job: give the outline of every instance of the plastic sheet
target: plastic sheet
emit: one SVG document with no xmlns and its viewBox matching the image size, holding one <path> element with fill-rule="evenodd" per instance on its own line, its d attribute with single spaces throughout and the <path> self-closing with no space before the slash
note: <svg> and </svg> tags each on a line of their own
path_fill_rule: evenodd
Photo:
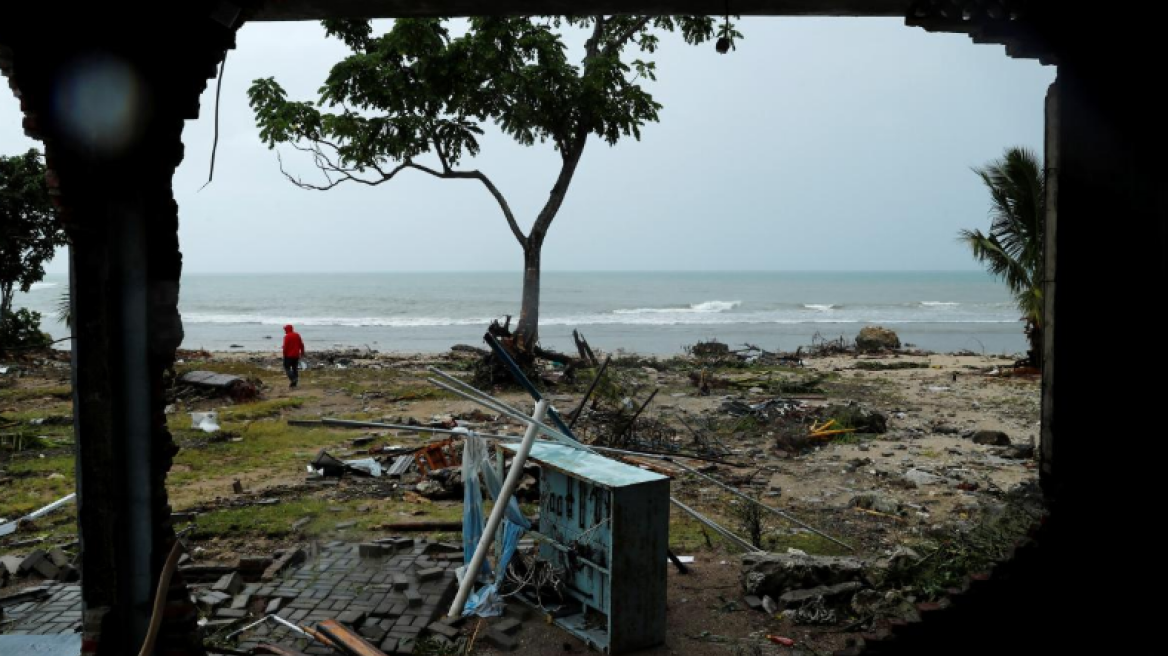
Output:
<svg viewBox="0 0 1168 656">
<path fill-rule="evenodd" d="M 372 458 L 364 458 L 366 459 L 349 460 L 343 461 L 348 468 L 361 471 L 373 477 L 381 477 L 383 470 L 379 462 Z"/>
<path fill-rule="evenodd" d="M 489 463 L 485 440 L 472 432 L 468 432 L 464 442 L 462 469 L 464 489 L 463 541 L 464 545 L 464 564 L 469 563 L 483 533 L 485 521 L 480 473 L 492 498 L 497 498 L 503 483 Z M 508 565 L 516 550 L 520 539 L 531 524 L 522 514 L 517 501 L 512 496 L 505 511 L 505 519 L 502 525 L 503 539 L 503 548 L 497 563 L 493 565 L 485 559 L 478 578 L 486 583 L 483 587 L 471 593 L 464 608 L 464 614 L 488 617 L 502 614 L 503 603 L 497 592 L 498 586 L 502 581 Z"/>
<path fill-rule="evenodd" d="M 192 423 L 191 428 L 197 428 L 209 433 L 215 432 L 220 429 L 218 422 L 218 413 L 214 411 L 207 412 L 190 412 Z"/>
</svg>

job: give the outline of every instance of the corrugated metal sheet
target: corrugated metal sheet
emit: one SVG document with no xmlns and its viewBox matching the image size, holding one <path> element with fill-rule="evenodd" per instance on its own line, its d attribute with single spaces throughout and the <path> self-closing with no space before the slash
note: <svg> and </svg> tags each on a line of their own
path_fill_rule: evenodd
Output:
<svg viewBox="0 0 1168 656">
<path fill-rule="evenodd" d="M 405 474 L 410 468 L 414 461 L 412 454 L 407 454 L 396 458 L 388 469 L 387 474 L 389 476 L 399 476 Z"/>
</svg>

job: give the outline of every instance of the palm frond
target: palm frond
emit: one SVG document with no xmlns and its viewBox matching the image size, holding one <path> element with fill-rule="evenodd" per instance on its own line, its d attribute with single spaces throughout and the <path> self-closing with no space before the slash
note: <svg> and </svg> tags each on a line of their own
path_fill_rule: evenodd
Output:
<svg viewBox="0 0 1168 656">
<path fill-rule="evenodd" d="M 1042 287 L 1044 276 L 1045 177 L 1039 158 L 1029 149 L 1015 147 L 1006 150 L 1002 157 L 974 170 L 989 192 L 991 201 L 989 233 L 978 230 L 961 230 L 958 238 L 969 246 L 975 259 L 984 264 L 989 272 L 1005 282 L 1024 318 L 1042 326 Z"/>
</svg>

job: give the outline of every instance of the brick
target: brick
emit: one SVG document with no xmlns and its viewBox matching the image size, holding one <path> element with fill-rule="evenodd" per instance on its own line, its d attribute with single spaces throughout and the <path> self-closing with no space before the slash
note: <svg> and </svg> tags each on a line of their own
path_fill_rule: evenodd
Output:
<svg viewBox="0 0 1168 656">
<path fill-rule="evenodd" d="M 235 609 L 245 609 L 249 606 L 251 599 L 251 595 L 245 594 L 239 594 L 232 598 L 230 608 Z"/>
<path fill-rule="evenodd" d="M 506 618 L 491 625 L 490 629 L 509 635 L 513 635 L 521 628 L 521 622 L 515 619 L 510 618 Z"/>
<path fill-rule="evenodd" d="M 281 598 L 277 597 L 272 599 L 268 602 L 264 612 L 265 616 L 266 615 L 276 614 L 280 609 L 283 602 Z"/>
<path fill-rule="evenodd" d="M 274 561 L 264 572 L 261 578 L 266 581 L 271 580 L 279 575 L 288 568 L 298 564 L 304 560 L 306 555 L 302 548 L 297 547 L 287 551 Z"/>
<path fill-rule="evenodd" d="M 247 611 L 242 609 L 221 608 L 216 611 L 215 616 L 218 619 L 239 619 L 247 617 Z"/>
<path fill-rule="evenodd" d="M 383 639 L 380 646 L 381 651 L 387 654 L 395 654 L 398 646 L 398 637 L 388 637 Z"/>
<path fill-rule="evenodd" d="M 414 637 L 421 633 L 423 627 L 417 626 L 395 626 L 393 633 L 402 634 L 409 636 Z"/>
<path fill-rule="evenodd" d="M 423 601 L 423 597 L 416 591 L 407 589 L 404 594 L 408 606 L 413 607 L 420 606 Z"/>
<path fill-rule="evenodd" d="M 212 587 L 213 591 L 225 593 L 231 595 L 237 594 L 242 590 L 244 583 L 238 572 L 232 572 L 222 576 Z"/>
<path fill-rule="evenodd" d="M 21 562 L 18 567 L 19 572 L 24 573 L 32 571 L 37 564 L 46 558 L 47 552 L 41 549 L 37 549 L 24 558 Z"/>
<path fill-rule="evenodd" d="M 358 611 L 349 610 L 341 613 L 337 618 L 340 623 L 348 625 L 355 628 L 360 627 L 366 618 L 366 613 Z"/>
<path fill-rule="evenodd" d="M 461 633 L 456 627 L 444 622 L 433 622 L 427 626 L 427 630 L 434 634 L 442 636 L 452 640 L 456 639 Z"/>
<path fill-rule="evenodd" d="M 224 603 L 224 599 L 219 595 L 215 593 L 208 593 L 198 597 L 196 603 L 198 607 L 209 613 L 213 611 L 217 607 Z"/>
<path fill-rule="evenodd" d="M 429 581 L 440 577 L 444 573 L 444 569 L 436 567 L 419 570 L 417 573 L 418 578 L 422 581 Z"/>
<path fill-rule="evenodd" d="M 374 624 L 369 624 L 361 627 L 358 631 L 359 634 L 371 642 L 376 643 L 380 642 L 386 638 L 387 630 L 382 628 L 378 625 Z"/>
<path fill-rule="evenodd" d="M 46 557 L 59 569 L 71 564 L 72 559 L 64 553 L 61 549 L 54 547 L 47 552 Z"/>
<path fill-rule="evenodd" d="M 359 545 L 358 551 L 360 558 L 380 558 L 383 556 L 388 555 L 390 549 L 387 549 L 387 545 L 375 543 L 363 543 Z"/>
<path fill-rule="evenodd" d="M 61 571 L 48 557 L 41 557 L 32 567 L 33 571 L 47 579 L 55 579 Z"/>
<path fill-rule="evenodd" d="M 487 631 L 482 637 L 489 644 L 501 651 L 513 651 L 517 649 L 519 645 L 518 640 L 504 633 L 497 631 L 492 628 Z"/>
</svg>

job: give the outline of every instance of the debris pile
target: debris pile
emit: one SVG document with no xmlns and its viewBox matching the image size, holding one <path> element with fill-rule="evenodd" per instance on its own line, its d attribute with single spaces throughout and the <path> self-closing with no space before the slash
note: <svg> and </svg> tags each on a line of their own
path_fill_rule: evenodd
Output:
<svg viewBox="0 0 1168 656">
<path fill-rule="evenodd" d="M 198 398 L 227 397 L 238 403 L 254 400 L 259 397 L 259 389 L 255 381 L 246 380 L 238 376 L 207 371 L 190 371 L 180 376 L 177 381 L 171 402 L 179 400 L 190 401 Z"/>
</svg>

